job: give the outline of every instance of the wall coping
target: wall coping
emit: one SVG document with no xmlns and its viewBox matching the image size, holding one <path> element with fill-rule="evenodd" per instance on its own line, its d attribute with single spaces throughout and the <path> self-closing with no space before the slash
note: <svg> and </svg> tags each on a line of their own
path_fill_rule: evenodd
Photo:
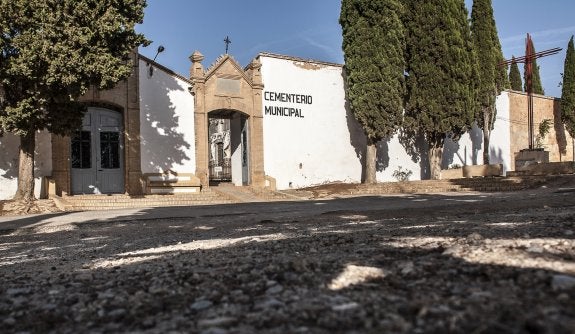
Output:
<svg viewBox="0 0 575 334">
<path fill-rule="evenodd" d="M 533 97 L 536 98 L 540 98 L 549 100 L 560 101 L 561 99 L 562 98 L 556 97 L 543 95 L 537 94 L 533 94 Z M 527 94 L 526 92 L 522 92 L 509 89 L 507 89 L 504 91 L 510 94 L 520 95 L 527 96 Z"/>
<path fill-rule="evenodd" d="M 286 60 L 302 62 L 306 63 L 310 63 L 328 66 L 338 67 L 343 68 L 344 66 L 345 65 L 336 63 L 330 62 L 328 62 L 311 59 L 302 58 L 298 57 L 278 54 L 267 52 L 260 52 L 257 57 L 257 58 L 262 57 L 266 57 L 279 59 Z"/>
</svg>

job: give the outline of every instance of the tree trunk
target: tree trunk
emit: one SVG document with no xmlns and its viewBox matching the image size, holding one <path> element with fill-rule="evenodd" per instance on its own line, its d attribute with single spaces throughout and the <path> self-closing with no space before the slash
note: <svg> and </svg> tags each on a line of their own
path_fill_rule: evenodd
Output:
<svg viewBox="0 0 575 334">
<path fill-rule="evenodd" d="M 441 145 L 437 144 L 430 144 L 429 151 L 430 174 L 430 178 L 433 180 L 439 180 L 441 177 L 441 171 L 442 155 L 443 149 Z"/>
<path fill-rule="evenodd" d="M 18 187 L 14 199 L 15 200 L 30 202 L 34 201 L 34 162 L 35 140 L 35 131 L 29 131 L 28 135 L 20 136 L 19 166 L 18 169 Z"/>
<path fill-rule="evenodd" d="M 483 130 L 484 142 L 483 160 L 483 164 L 486 165 L 490 164 L 489 150 L 490 142 L 490 138 L 491 130 L 489 129 L 485 129 Z"/>
<path fill-rule="evenodd" d="M 492 111 L 488 110 L 483 110 L 484 123 L 483 130 L 484 147 L 483 154 L 483 164 L 486 165 L 490 164 L 489 152 L 490 144 L 490 139 L 492 123 Z"/>
<path fill-rule="evenodd" d="M 376 176 L 377 149 L 376 144 L 372 139 L 368 138 L 365 163 L 366 168 L 365 183 L 368 184 L 373 184 L 377 183 Z"/>
</svg>

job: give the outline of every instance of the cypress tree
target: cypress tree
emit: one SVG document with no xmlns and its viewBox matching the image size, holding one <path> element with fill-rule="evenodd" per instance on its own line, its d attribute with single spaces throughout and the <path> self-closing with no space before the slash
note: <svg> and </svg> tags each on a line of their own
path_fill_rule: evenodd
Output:
<svg viewBox="0 0 575 334">
<path fill-rule="evenodd" d="M 574 38 L 572 36 L 568 44 L 564 66 L 562 87 L 561 104 L 562 120 L 565 125 L 567 130 L 571 136 L 575 138 L 575 57 Z"/>
<path fill-rule="evenodd" d="M 494 18 L 491 0 L 473 0 L 471 19 L 471 30 L 476 54 L 478 61 L 479 85 L 477 92 L 479 107 L 477 118 L 478 125 L 483 131 L 484 140 L 483 161 L 485 164 L 489 164 L 489 151 L 490 135 L 493 128 L 496 115 L 496 108 L 495 104 L 496 98 L 507 85 L 507 80 L 506 67 L 500 65 L 504 60 Z"/>
<path fill-rule="evenodd" d="M 134 31 L 135 24 L 142 22 L 145 0 L 1 0 L 0 8 L 0 84 L 3 88 L 3 101 L 0 107 L 0 128 L 20 137 L 18 187 L 14 199 L 32 203 L 34 199 L 34 165 L 35 133 L 40 130 L 47 130 L 58 135 L 67 135 L 80 127 L 85 108 L 76 100 L 92 86 L 107 90 L 130 75 L 133 66 L 128 62 L 130 52 L 137 46 L 147 42 L 143 36 Z"/>
<path fill-rule="evenodd" d="M 544 95 L 545 93 L 542 84 L 540 76 L 540 69 L 538 65 L 537 64 L 537 60 L 533 58 L 532 63 L 532 79 L 533 93 L 536 94 Z M 525 64 L 524 69 L 524 89 L 527 93 L 527 67 Z M 534 55 L 536 52 L 535 48 L 533 45 L 532 39 L 531 41 L 533 53 Z"/>
<path fill-rule="evenodd" d="M 403 100 L 405 89 L 404 77 L 405 63 L 404 53 L 405 49 L 405 33 L 401 18 L 403 7 L 400 0 L 343 0 L 341 6 L 340 22 L 343 32 L 343 48 L 345 60 L 346 86 L 347 97 L 353 113 L 362 126 L 367 138 L 366 169 L 365 183 L 376 183 L 376 145 L 379 140 L 390 138 L 398 130 L 402 123 L 403 113 Z"/>
<path fill-rule="evenodd" d="M 467 11 L 463 0 L 439 0 L 425 1 L 409 0 L 406 12 L 410 14 L 406 21 L 407 31 L 407 90 L 405 122 L 408 129 L 424 136 L 428 144 L 431 178 L 437 180 L 440 176 L 443 146 L 447 133 L 456 139 L 470 127 L 473 121 L 476 101 L 476 83 L 477 67 L 469 25 Z"/>
<path fill-rule="evenodd" d="M 523 92 L 523 85 L 518 65 L 515 61 L 515 57 L 513 55 L 512 60 L 512 62 L 510 68 L 509 77 L 511 88 L 511 89 L 516 91 Z"/>
</svg>

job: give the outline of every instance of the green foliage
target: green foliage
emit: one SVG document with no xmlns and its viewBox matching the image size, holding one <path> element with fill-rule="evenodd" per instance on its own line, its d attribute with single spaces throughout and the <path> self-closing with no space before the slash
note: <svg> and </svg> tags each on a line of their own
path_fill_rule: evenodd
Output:
<svg viewBox="0 0 575 334">
<path fill-rule="evenodd" d="M 394 171 L 392 175 L 397 181 L 402 182 L 409 181 L 409 179 L 413 172 L 411 170 L 407 169 L 403 169 L 403 167 L 402 166 L 398 166 L 398 168 Z"/>
<path fill-rule="evenodd" d="M 512 91 L 513 90 L 521 92 L 523 91 L 523 85 L 518 65 L 515 61 L 515 57 L 512 57 L 512 61 L 509 74 L 509 78 Z"/>
<path fill-rule="evenodd" d="M 345 60 L 347 95 L 352 111 L 371 142 L 376 142 L 382 139 L 391 137 L 402 124 L 403 97 L 405 90 L 404 76 L 405 62 L 404 53 L 405 49 L 404 30 L 401 18 L 403 10 L 401 0 L 342 0 L 340 22 L 343 32 L 343 48 Z"/>
<path fill-rule="evenodd" d="M 492 129 L 494 122 L 496 113 L 495 102 L 496 98 L 508 85 L 506 67 L 500 65 L 504 60 L 494 18 L 491 0 L 474 0 L 471 15 L 471 29 L 474 46 L 478 61 L 479 85 L 477 92 L 480 111 L 485 115 L 478 115 L 476 120 L 482 129 Z M 487 120 L 490 124 L 484 124 Z"/>
<path fill-rule="evenodd" d="M 561 104 L 562 120 L 566 127 L 571 137 L 575 137 L 575 57 L 574 38 L 572 36 L 568 44 L 564 66 L 562 88 Z"/>
<path fill-rule="evenodd" d="M 57 134 L 68 134 L 79 126 L 85 109 L 77 100 L 91 85 L 107 90 L 130 75 L 132 67 L 128 60 L 130 52 L 137 46 L 147 42 L 141 34 L 137 34 L 134 29 L 135 24 L 142 22 L 145 0 L 0 0 L 0 82 L 3 88 L 4 95 L 0 110 L 0 128 L 23 137 L 31 131 L 46 129 Z"/>
<path fill-rule="evenodd" d="M 552 124 L 552 120 L 550 119 L 544 119 L 539 125 L 538 130 L 538 134 L 536 137 L 536 147 L 539 148 L 543 148 L 543 141 L 549 132 L 551 128 Z"/>
<path fill-rule="evenodd" d="M 532 61 L 532 83 L 533 93 L 536 94 L 544 95 L 545 93 L 542 84 L 540 76 L 540 69 L 538 65 L 537 64 L 537 60 L 534 58 Z M 525 65 L 524 68 L 524 88 L 526 92 L 528 91 L 527 86 L 527 65 Z M 536 53 L 536 52 L 534 45 L 532 49 L 534 54 Z M 532 40 L 531 43 L 533 43 Z"/>
<path fill-rule="evenodd" d="M 467 18 L 467 12 L 463 0 L 444 0 L 424 1 L 410 0 L 406 25 L 408 30 L 407 39 L 407 74 L 406 125 L 408 131 L 413 130 L 424 135 L 430 147 L 442 147 L 447 133 L 458 139 L 473 123 L 476 104 L 477 66 Z"/>
</svg>

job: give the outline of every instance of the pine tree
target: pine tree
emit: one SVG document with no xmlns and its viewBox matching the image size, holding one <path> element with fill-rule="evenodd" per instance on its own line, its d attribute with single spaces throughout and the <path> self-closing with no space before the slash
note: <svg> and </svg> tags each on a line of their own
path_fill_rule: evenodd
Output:
<svg viewBox="0 0 575 334">
<path fill-rule="evenodd" d="M 489 165 L 489 151 L 490 135 L 493 128 L 496 115 L 496 108 L 495 104 L 496 98 L 507 85 L 507 78 L 506 67 L 500 65 L 504 60 L 494 18 L 491 0 L 474 0 L 472 9 L 471 20 L 471 30 L 476 54 L 478 60 L 479 86 L 477 91 L 478 95 L 479 108 L 477 118 L 478 125 L 483 131 L 484 139 L 483 162 Z"/>
<path fill-rule="evenodd" d="M 534 58 L 532 61 L 532 83 L 533 93 L 536 94 L 544 95 L 545 93 L 542 84 L 540 76 L 540 69 L 538 65 L 537 64 L 537 60 Z M 524 68 L 524 89 L 527 93 L 527 65 L 525 65 Z M 534 48 L 532 40 L 531 41 L 533 53 L 534 55 L 536 52 L 535 48 Z"/>
<path fill-rule="evenodd" d="M 562 120 L 565 125 L 567 130 L 571 136 L 575 138 L 575 57 L 574 38 L 572 36 L 568 44 L 564 66 L 562 88 L 561 102 Z"/>
<path fill-rule="evenodd" d="M 407 34 L 407 92 L 405 121 L 406 127 L 424 136 L 428 144 L 431 178 L 437 180 L 440 176 L 443 146 L 446 134 L 451 134 L 455 139 L 469 129 L 473 121 L 476 103 L 476 83 L 477 67 L 470 30 L 467 19 L 467 11 L 463 0 L 441 0 L 425 1 L 409 0 L 406 10 L 409 14 L 406 20 Z"/>
<path fill-rule="evenodd" d="M 353 113 L 362 126 L 367 138 L 366 171 L 365 183 L 376 183 L 376 145 L 379 140 L 390 138 L 402 124 L 403 112 L 403 99 L 405 91 L 404 75 L 405 65 L 405 33 L 401 18 L 403 7 L 400 0 L 342 0 L 340 21 L 343 31 L 343 48 L 345 59 L 345 65 L 347 92 L 347 97 Z"/>
<path fill-rule="evenodd" d="M 145 0 L 0 0 L 0 83 L 3 88 L 4 99 L 0 109 L 0 128 L 20 137 L 20 148 L 18 186 L 14 199 L 30 202 L 34 200 L 34 165 L 35 133 L 40 130 L 46 130 L 59 135 L 66 135 L 79 128 L 86 108 L 76 101 L 92 85 L 101 89 L 111 88 L 131 73 L 131 64 L 127 61 L 130 53 L 137 46 L 147 42 L 143 36 L 134 31 L 135 24 L 142 22 Z"/>
<path fill-rule="evenodd" d="M 509 78 L 511 87 L 511 89 L 516 91 L 523 92 L 523 85 L 518 65 L 515 61 L 515 57 L 513 55 L 509 74 Z"/>
</svg>

